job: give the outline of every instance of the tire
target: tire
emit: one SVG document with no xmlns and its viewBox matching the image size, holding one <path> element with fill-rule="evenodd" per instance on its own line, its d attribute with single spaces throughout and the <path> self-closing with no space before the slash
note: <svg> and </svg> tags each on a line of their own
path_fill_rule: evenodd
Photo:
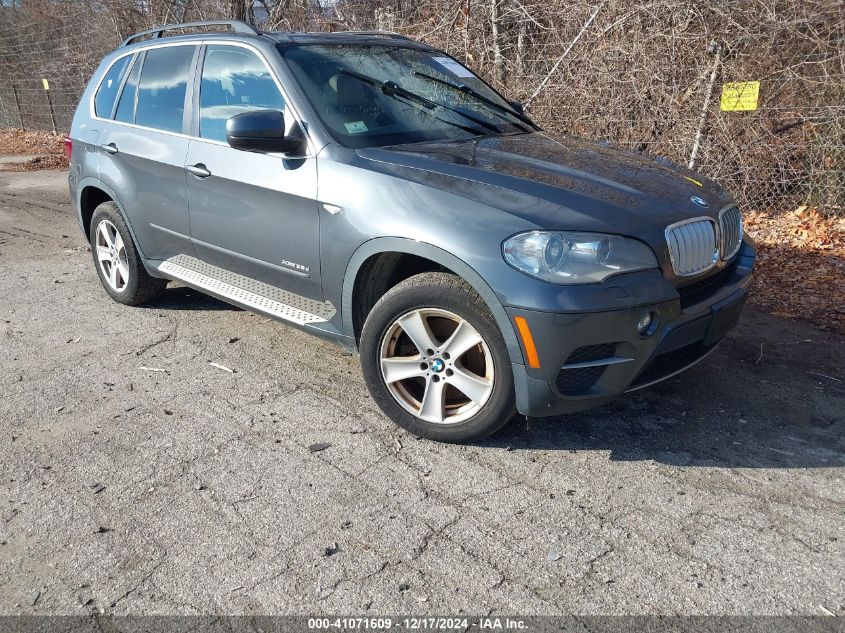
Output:
<svg viewBox="0 0 845 633">
<path fill-rule="evenodd" d="M 455 275 L 437 272 L 412 276 L 391 289 L 376 303 L 365 322 L 360 343 L 362 370 L 370 393 L 383 412 L 398 425 L 417 436 L 444 442 L 462 442 L 483 438 L 502 428 L 514 414 L 514 388 L 510 360 L 502 334 L 486 305 L 470 285 Z"/>
<path fill-rule="evenodd" d="M 141 305 L 161 296 L 167 284 L 166 280 L 156 279 L 148 274 L 142 262 L 129 230 L 115 202 L 108 201 L 101 204 L 95 209 L 91 222 L 89 240 L 96 271 L 106 292 L 114 301 L 131 306 Z"/>
</svg>

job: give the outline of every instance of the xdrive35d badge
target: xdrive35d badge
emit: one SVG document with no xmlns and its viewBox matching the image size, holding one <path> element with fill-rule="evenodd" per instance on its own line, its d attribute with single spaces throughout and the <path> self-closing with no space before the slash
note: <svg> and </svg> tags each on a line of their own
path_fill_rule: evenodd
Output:
<svg viewBox="0 0 845 633">
<path fill-rule="evenodd" d="M 466 441 L 495 432 L 514 415 L 555 416 L 598 406 L 623 393 L 667 378 L 703 359 L 738 322 L 755 260 L 755 248 L 744 236 L 740 211 L 728 193 L 715 183 L 679 166 L 572 137 L 544 133 L 522 110 L 447 53 L 393 33 L 263 33 L 239 21 L 199 23 L 230 27 L 230 32 L 173 34 L 185 24 L 133 35 L 101 62 L 77 107 L 71 130 L 70 193 L 106 294 L 130 307 L 156 299 L 172 280 L 359 351 L 366 386 L 384 414 L 411 433 L 443 441 Z"/>
</svg>

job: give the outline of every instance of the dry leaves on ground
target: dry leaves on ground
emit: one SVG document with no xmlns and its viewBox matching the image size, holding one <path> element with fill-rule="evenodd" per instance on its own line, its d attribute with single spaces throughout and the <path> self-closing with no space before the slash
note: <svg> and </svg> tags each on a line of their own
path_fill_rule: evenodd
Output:
<svg viewBox="0 0 845 633">
<path fill-rule="evenodd" d="M 49 132 L 29 131 L 13 128 L 0 128 L 0 155 L 19 154 L 63 154 L 64 135 Z"/>
<path fill-rule="evenodd" d="M 28 161 L 17 163 L 3 163 L 0 155 L 0 170 L 17 172 L 22 171 L 34 171 L 44 169 L 68 169 L 69 165 L 68 161 L 64 154 L 59 155 L 51 154 L 52 155 L 38 156 Z"/>
<path fill-rule="evenodd" d="M 68 168 L 68 162 L 64 154 L 64 135 L 47 132 L 31 131 L 9 128 L 0 128 L 0 170 L 7 171 L 31 171 L 43 169 L 64 169 Z M 13 154 L 30 154 L 39 155 L 31 160 L 20 163 L 4 163 L 1 155 L 11 155 Z"/>
<path fill-rule="evenodd" d="M 782 318 L 809 320 L 821 328 L 845 333 L 845 218 L 826 217 L 817 210 L 801 207 L 792 212 L 784 213 L 746 212 L 744 218 L 746 229 L 756 242 L 759 254 L 751 300 L 751 304 Z"/>
</svg>

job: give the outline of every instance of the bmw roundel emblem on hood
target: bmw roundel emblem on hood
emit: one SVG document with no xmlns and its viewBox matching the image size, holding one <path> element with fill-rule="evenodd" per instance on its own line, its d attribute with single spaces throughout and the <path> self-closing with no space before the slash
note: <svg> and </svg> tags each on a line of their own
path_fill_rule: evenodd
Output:
<svg viewBox="0 0 845 633">
<path fill-rule="evenodd" d="M 709 205 L 707 201 L 702 198 L 697 196 L 694 196 L 690 198 L 693 203 L 701 207 L 705 208 L 709 207 Z"/>
</svg>

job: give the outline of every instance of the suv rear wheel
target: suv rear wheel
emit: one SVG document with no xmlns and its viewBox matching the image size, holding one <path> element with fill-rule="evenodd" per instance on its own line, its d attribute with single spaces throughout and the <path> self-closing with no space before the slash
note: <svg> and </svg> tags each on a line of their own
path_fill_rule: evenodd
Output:
<svg viewBox="0 0 845 633">
<path fill-rule="evenodd" d="M 442 273 L 423 273 L 409 278 L 388 291 L 378 302 L 368 316 L 361 337 L 361 362 L 368 388 L 379 407 L 396 423 L 415 435 L 441 441 L 458 442 L 484 437 L 501 428 L 512 417 L 514 410 L 514 388 L 509 358 L 502 335 L 487 307 L 470 285 L 454 275 Z"/>
<path fill-rule="evenodd" d="M 89 238 L 95 266 L 102 285 L 111 298 L 120 303 L 135 306 L 151 301 L 161 295 L 166 286 L 166 280 L 153 278 L 146 272 L 127 226 L 115 203 L 110 201 L 100 204 L 95 210 L 92 218 Z"/>
</svg>

